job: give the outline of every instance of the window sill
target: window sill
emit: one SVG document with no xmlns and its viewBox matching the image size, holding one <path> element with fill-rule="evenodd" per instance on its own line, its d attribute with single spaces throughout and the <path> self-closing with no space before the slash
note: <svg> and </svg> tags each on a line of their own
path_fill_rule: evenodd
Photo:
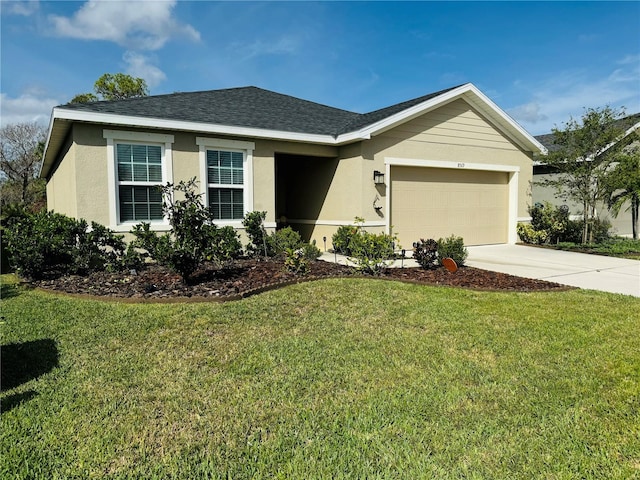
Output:
<svg viewBox="0 0 640 480">
<path fill-rule="evenodd" d="M 137 225 L 143 223 L 150 223 L 150 231 L 169 231 L 171 228 L 168 222 L 145 222 L 141 221 L 139 222 L 135 222 L 123 223 L 108 227 L 112 230 L 119 233 L 128 233 Z"/>
</svg>

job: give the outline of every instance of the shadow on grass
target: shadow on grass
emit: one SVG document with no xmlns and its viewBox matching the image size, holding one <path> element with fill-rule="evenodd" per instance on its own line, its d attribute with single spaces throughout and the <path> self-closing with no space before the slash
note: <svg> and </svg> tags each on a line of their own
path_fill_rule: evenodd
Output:
<svg viewBox="0 0 640 480">
<path fill-rule="evenodd" d="M 2 362 L 2 367 L 0 375 L 1 386 L 3 391 L 9 390 L 49 372 L 58 365 L 58 352 L 55 341 L 51 339 L 41 339 L 27 342 L 2 345 L 0 351 Z"/>
<path fill-rule="evenodd" d="M 0 410 L 5 413 L 11 410 L 21 404 L 31 399 L 38 394 L 33 390 L 29 390 L 21 393 L 12 394 L 0 399 Z"/>
<path fill-rule="evenodd" d="M 14 283 L 2 283 L 0 286 L 0 299 L 5 299 L 14 297 L 19 296 L 20 292 L 18 284 Z"/>
</svg>

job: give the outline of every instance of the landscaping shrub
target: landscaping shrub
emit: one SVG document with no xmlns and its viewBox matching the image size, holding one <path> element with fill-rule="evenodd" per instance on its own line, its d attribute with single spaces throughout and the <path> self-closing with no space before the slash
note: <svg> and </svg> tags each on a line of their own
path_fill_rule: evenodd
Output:
<svg viewBox="0 0 640 480">
<path fill-rule="evenodd" d="M 387 266 L 386 260 L 394 258 L 394 248 L 396 237 L 391 234 L 374 234 L 366 231 L 361 227 L 365 220 L 356 216 L 355 223 L 351 231 L 344 229 L 339 233 L 347 242 L 346 250 L 359 271 L 366 274 L 380 274 Z"/>
<path fill-rule="evenodd" d="M 273 255 L 279 255 L 283 254 L 288 250 L 295 250 L 299 248 L 304 244 L 299 233 L 295 231 L 290 227 L 286 227 L 279 230 L 277 230 L 269 236 L 267 240 L 269 252 Z"/>
<path fill-rule="evenodd" d="M 302 246 L 305 258 L 310 261 L 318 259 L 322 254 L 321 250 L 317 247 L 315 241 L 312 243 L 304 243 Z"/>
<path fill-rule="evenodd" d="M 531 225 L 535 231 L 542 232 L 546 232 L 546 237 L 545 242 L 556 243 L 565 239 L 565 233 L 568 227 L 569 221 L 569 209 L 565 206 L 555 207 L 547 201 L 543 205 L 537 204 L 528 209 L 531 219 Z"/>
<path fill-rule="evenodd" d="M 266 211 L 254 211 L 246 214 L 242 222 L 246 233 L 249 238 L 250 242 L 247 246 L 247 253 L 252 256 L 258 256 L 262 255 L 266 257 L 271 255 L 269 248 L 268 236 L 264 227 L 264 221 L 266 217 Z"/>
<path fill-rule="evenodd" d="M 172 232 L 160 235 L 150 230 L 150 224 L 145 222 L 135 226 L 131 232 L 136 238 L 133 243 L 137 247 L 144 248 L 155 261 L 172 269 L 181 275 L 184 281 L 188 283 L 192 274 L 200 267 L 205 260 L 221 263 L 239 257 L 242 252 L 240 242 L 235 231 L 230 227 L 219 228 L 215 225 L 212 213 L 203 204 L 199 195 L 196 191 L 195 178 L 187 182 L 183 181 L 177 184 L 168 183 L 162 187 L 163 199 L 163 212 L 169 220 Z M 175 192 L 183 193 L 184 199 L 175 200 Z"/>
<path fill-rule="evenodd" d="M 431 269 L 438 266 L 438 243 L 432 239 L 425 240 L 420 238 L 420 241 L 413 243 L 413 257 L 422 268 Z"/>
<path fill-rule="evenodd" d="M 352 254 L 350 246 L 352 240 L 360 231 L 362 226 L 356 225 L 349 225 L 345 226 L 340 226 L 332 237 L 333 250 L 337 253 L 348 256 Z"/>
<path fill-rule="evenodd" d="M 531 244 L 542 244 L 546 242 L 548 238 L 548 234 L 546 230 L 541 230 L 537 231 L 531 224 L 525 223 L 518 223 L 517 228 L 517 232 L 521 240 L 526 243 Z"/>
<path fill-rule="evenodd" d="M 309 259 L 306 258 L 304 249 L 302 248 L 295 249 L 287 248 L 284 252 L 285 257 L 284 264 L 286 270 L 293 273 L 303 275 L 307 273 L 309 269 Z"/>
<path fill-rule="evenodd" d="M 463 266 L 468 256 L 468 251 L 464 246 L 464 241 L 462 237 L 452 235 L 446 238 L 440 238 L 437 242 L 437 250 L 440 261 L 445 258 L 452 258 L 458 266 Z"/>
<path fill-rule="evenodd" d="M 557 244 L 565 242 L 582 243 L 584 220 L 569 220 L 569 209 L 565 206 L 555 207 L 548 202 L 544 204 L 537 204 L 528 210 L 532 219 L 530 225 L 524 224 L 518 224 L 518 234 L 523 242 L 534 244 Z M 590 220 L 593 243 L 599 243 L 606 242 L 610 237 L 609 231 L 611 227 L 609 221 L 596 218 Z"/>
<path fill-rule="evenodd" d="M 33 214 L 26 211 L 9 219 L 4 235 L 11 261 L 21 274 L 29 278 L 39 279 L 67 274 L 86 274 L 93 271 L 110 270 L 121 270 L 127 268 L 139 268 L 142 262 L 141 257 L 132 249 L 128 249 L 122 237 L 102 225 L 92 222 L 90 230 L 85 220 L 77 220 L 58 213 L 43 211 Z"/>
</svg>

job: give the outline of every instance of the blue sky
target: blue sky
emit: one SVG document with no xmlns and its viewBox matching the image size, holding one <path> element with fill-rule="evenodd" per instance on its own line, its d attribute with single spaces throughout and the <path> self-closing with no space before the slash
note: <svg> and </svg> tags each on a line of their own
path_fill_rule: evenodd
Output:
<svg viewBox="0 0 640 480">
<path fill-rule="evenodd" d="M 317 2 L 99 1 L 75 2 L 41 1 L 1 1 L 1 48 L 0 103 L 2 125 L 26 121 L 48 122 L 52 106 L 65 103 L 78 93 L 91 92 L 96 79 L 104 73 L 123 72 L 146 79 L 152 94 L 215 89 L 252 85 L 340 108 L 363 113 L 466 82 L 473 83 L 533 135 L 545 133 L 573 117 L 579 118 L 586 107 L 625 106 L 628 114 L 640 112 L 640 2 Z"/>
</svg>

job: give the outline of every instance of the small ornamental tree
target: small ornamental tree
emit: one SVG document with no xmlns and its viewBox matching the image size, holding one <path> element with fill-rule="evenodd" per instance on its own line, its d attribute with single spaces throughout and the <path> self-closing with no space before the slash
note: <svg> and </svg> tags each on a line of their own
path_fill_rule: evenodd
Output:
<svg viewBox="0 0 640 480">
<path fill-rule="evenodd" d="M 554 137 L 554 147 L 543 161 L 559 174 L 535 183 L 554 188 L 557 198 L 574 201 L 582 206 L 583 224 L 582 243 L 591 243 L 593 236 L 593 228 L 596 216 L 596 206 L 599 201 L 606 201 L 606 189 L 603 181 L 616 149 L 611 147 L 623 136 L 624 130 L 619 121 L 624 112 L 607 107 L 601 109 L 587 109 L 579 121 L 571 119 L 566 123 L 564 129 L 553 128 L 552 132 Z"/>
<path fill-rule="evenodd" d="M 609 209 L 615 218 L 624 207 L 631 212 L 632 232 L 634 241 L 638 239 L 638 229 L 640 209 L 640 133 L 637 131 L 630 135 L 632 143 L 621 151 L 614 159 L 615 163 L 604 179 L 605 193 Z"/>
<path fill-rule="evenodd" d="M 242 248 L 236 232 L 230 227 L 218 228 L 214 223 L 213 213 L 202 204 L 201 195 L 196 192 L 196 183 L 195 178 L 186 182 L 182 181 L 177 184 L 168 183 L 162 187 L 164 215 L 168 218 L 171 229 L 170 233 L 160 235 L 150 230 L 150 224 L 144 222 L 134 227 L 132 233 L 136 238 L 135 245 L 146 250 L 153 259 L 179 273 L 185 283 L 190 283 L 192 274 L 206 261 L 221 263 L 236 258 L 241 254 Z M 183 198 L 175 199 L 179 193 Z"/>
</svg>

